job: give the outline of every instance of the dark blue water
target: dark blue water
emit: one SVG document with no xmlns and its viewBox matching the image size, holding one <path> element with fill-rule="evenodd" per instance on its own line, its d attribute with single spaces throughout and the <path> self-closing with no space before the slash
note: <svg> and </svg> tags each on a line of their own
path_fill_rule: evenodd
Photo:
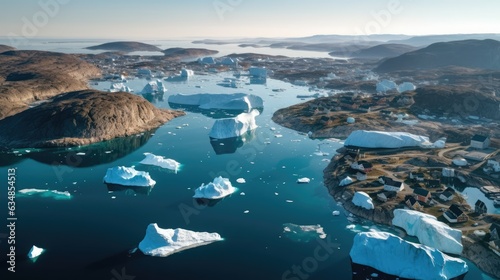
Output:
<svg viewBox="0 0 500 280">
<path fill-rule="evenodd" d="M 154 131 L 145 134 L 74 149 L 63 150 L 25 151 L 0 157 L 0 177 L 5 185 L 8 168 L 16 168 L 17 189 L 32 188 L 68 191 L 74 196 L 70 201 L 38 197 L 19 197 L 16 201 L 16 273 L 7 273 L 4 261 L 1 274 L 13 279 L 237 279 L 351 279 L 352 275 L 349 254 L 355 232 L 346 228 L 350 224 L 341 207 L 335 203 L 322 183 L 322 172 L 331 157 L 340 144 L 333 141 L 312 140 L 294 131 L 280 127 L 271 121 L 272 114 L 276 109 L 300 102 L 295 96 L 306 93 L 307 89 L 268 79 L 267 85 L 246 85 L 240 89 L 232 89 L 216 86 L 223 76 L 198 76 L 186 83 L 167 84 L 170 93 L 227 93 L 242 92 L 256 94 L 264 99 L 264 111 L 257 118 L 258 129 L 243 142 L 231 148 L 231 143 L 225 143 L 221 153 L 220 144 L 210 142 L 208 133 L 214 121 L 210 114 L 192 113 L 172 121 Z M 139 253 L 129 255 L 128 251 L 137 246 L 144 236 L 146 228 L 149 223 L 156 223 L 163 228 L 182 228 L 198 231 L 218 232 L 226 240 L 178 253 L 165 258 L 146 257 Z M 120 165 L 129 166 L 135 165 L 137 170 L 148 171 L 157 184 L 150 190 L 129 189 L 110 191 L 102 181 L 107 168 Z M 229 178 L 240 191 L 212 206 L 199 206 L 192 198 L 195 188 L 219 175 Z M 295 242 L 282 235 L 285 222 L 303 225 L 321 225 L 328 237 L 321 241 Z M 146 151 L 179 161 L 183 166 L 177 174 L 157 168 L 138 164 Z M 33 244 L 46 249 L 34 264 L 24 258 Z M 466 279 L 486 279 L 472 264 Z M 133 80 L 128 85 L 139 92 L 147 82 L 143 80 Z M 2 221 L 6 221 L 6 204 L 5 189 L 2 193 Z M 296 179 L 307 176 L 312 179 L 310 184 L 297 184 Z M 168 108 L 167 93 L 162 101 L 155 101 L 158 107 Z M 327 157 L 315 155 L 321 142 L 321 151 L 331 154 Z M 6 239 L 2 239 L 2 259 L 6 254 Z M 246 178 L 246 184 L 236 184 L 236 178 Z M 285 92 L 273 93 L 272 88 L 286 88 Z M 341 216 L 332 216 L 332 210 L 341 210 Z M 109 87 L 109 83 L 103 83 L 96 87 L 103 89 Z M 277 139 L 274 134 L 283 134 Z"/>
</svg>

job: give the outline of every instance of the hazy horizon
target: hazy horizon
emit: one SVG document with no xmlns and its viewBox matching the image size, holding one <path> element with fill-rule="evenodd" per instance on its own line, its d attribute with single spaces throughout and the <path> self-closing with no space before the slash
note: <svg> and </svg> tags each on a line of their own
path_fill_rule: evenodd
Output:
<svg viewBox="0 0 500 280">
<path fill-rule="evenodd" d="M 500 8 L 500 1 L 484 0 L 472 2 L 466 0 L 422 1 L 398 0 L 376 1 L 361 0 L 355 2 L 316 0 L 306 2 L 296 0 L 267 2 L 263 0 L 195 0 L 187 2 L 173 1 L 145 0 L 138 2 L 102 1 L 92 0 L 86 1 L 64 0 L 28 0 L 4 2 L 1 15 L 0 36 L 5 37 L 22 36 L 32 38 L 61 38 L 159 40 L 166 39 L 233 38 L 279 38 L 302 37 L 317 35 L 367 35 L 374 34 L 425 35 L 472 34 L 499 33 L 500 19 L 496 13 Z"/>
</svg>

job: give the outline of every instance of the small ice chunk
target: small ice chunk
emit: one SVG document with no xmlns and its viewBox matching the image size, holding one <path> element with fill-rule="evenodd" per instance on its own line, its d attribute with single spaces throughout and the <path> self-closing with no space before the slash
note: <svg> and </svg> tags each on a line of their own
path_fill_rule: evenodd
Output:
<svg viewBox="0 0 500 280">
<path fill-rule="evenodd" d="M 340 211 L 336 210 L 332 212 L 332 215 L 335 216 L 339 216 L 340 215 Z"/>
<path fill-rule="evenodd" d="M 238 190 L 234 188 L 228 178 L 224 178 L 220 176 L 212 181 L 206 185 L 202 184 L 200 187 L 195 190 L 195 195 L 192 197 L 196 198 L 219 199 L 231 194 Z"/>
<path fill-rule="evenodd" d="M 42 189 L 38 189 L 32 188 L 30 189 L 22 189 L 18 191 L 18 197 L 38 196 L 43 197 L 52 198 L 56 200 L 67 200 L 72 198 L 71 194 L 67 191 L 63 191 L 63 192 L 55 190 Z"/>
<path fill-rule="evenodd" d="M 78 156 L 83 156 L 87 154 L 84 152 L 79 152 L 75 154 Z"/>
<path fill-rule="evenodd" d="M 311 179 L 306 177 L 301 178 L 297 179 L 297 183 L 301 184 L 305 184 L 309 183 Z"/>
<path fill-rule="evenodd" d="M 281 134 L 275 134 L 275 136 L 274 134 L 275 138 L 281 138 L 284 136 Z"/>
<path fill-rule="evenodd" d="M 314 240 L 318 238 L 323 239 L 327 236 L 323 228 L 319 225 L 299 225 L 291 223 L 284 223 L 283 226 L 283 235 L 293 241 L 298 242 L 308 242 Z"/>
<path fill-rule="evenodd" d="M 286 200 L 287 203 L 293 203 L 293 200 Z"/>
<path fill-rule="evenodd" d="M 37 258 L 39 256 L 45 251 L 45 249 L 38 247 L 34 245 L 33 245 L 28 254 L 28 257 L 31 259 Z"/>
<path fill-rule="evenodd" d="M 245 196 L 247 194 L 245 192 L 241 192 L 240 194 L 241 196 Z"/>
<path fill-rule="evenodd" d="M 244 213 L 246 214 L 250 212 L 249 210 L 245 210 Z"/>
<path fill-rule="evenodd" d="M 242 184 L 246 183 L 246 180 L 243 178 L 239 178 L 235 181 L 238 183 Z"/>
<path fill-rule="evenodd" d="M 143 154 L 147 157 L 140 162 L 141 164 L 158 166 L 159 167 L 172 170 L 176 172 L 176 174 L 181 165 L 180 163 L 172 159 L 166 158 L 162 156 L 158 156 L 151 153 L 145 153 Z"/>
</svg>

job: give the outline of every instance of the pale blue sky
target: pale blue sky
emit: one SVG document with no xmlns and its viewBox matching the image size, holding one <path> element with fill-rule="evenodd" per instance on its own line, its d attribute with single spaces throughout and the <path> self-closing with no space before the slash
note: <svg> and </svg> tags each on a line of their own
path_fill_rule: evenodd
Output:
<svg viewBox="0 0 500 280">
<path fill-rule="evenodd" d="M 342 0 L 171 0 L 143 0 L 139 1 L 93 0 L 2 0 L 0 14 L 0 36 L 19 35 L 45 37 L 127 39 L 164 39 L 194 37 L 205 38 L 236 37 L 294 37 L 318 34 L 366 34 L 372 33 L 395 34 L 440 34 L 463 33 L 500 33 L 500 0 L 358 0 L 354 1 Z M 40 3 L 57 3 L 56 12 L 44 11 Z M 389 16 L 378 18 L 376 14 Z"/>
</svg>

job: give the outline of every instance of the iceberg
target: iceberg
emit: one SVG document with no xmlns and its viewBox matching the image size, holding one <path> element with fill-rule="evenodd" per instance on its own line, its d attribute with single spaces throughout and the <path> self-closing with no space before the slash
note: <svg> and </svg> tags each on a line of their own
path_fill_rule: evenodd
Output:
<svg viewBox="0 0 500 280">
<path fill-rule="evenodd" d="M 408 91 L 412 91 L 416 89 L 416 86 L 412 83 L 408 82 L 404 82 L 398 86 L 397 89 L 399 93 L 402 93 Z"/>
<path fill-rule="evenodd" d="M 193 70 L 185 69 L 181 69 L 180 77 L 187 78 L 194 76 L 194 72 Z"/>
<path fill-rule="evenodd" d="M 142 89 L 141 94 L 149 94 L 162 93 L 166 93 L 167 91 L 161 80 L 158 80 L 150 82 Z"/>
<path fill-rule="evenodd" d="M 376 91 L 379 92 L 384 92 L 392 90 L 397 89 L 397 85 L 395 82 L 385 79 L 376 84 Z"/>
<path fill-rule="evenodd" d="M 314 240 L 318 238 L 322 239 L 326 238 L 326 234 L 321 226 L 322 225 L 299 225 L 291 223 L 287 223 L 283 224 L 283 228 L 284 226 L 283 233 L 284 235 L 291 240 L 297 242 L 308 242 Z"/>
<path fill-rule="evenodd" d="M 234 188 L 228 178 L 222 178 L 220 175 L 211 182 L 206 185 L 203 184 L 195 190 L 195 194 L 192 198 L 220 199 L 237 191 L 237 188 Z"/>
<path fill-rule="evenodd" d="M 436 217 L 416 211 L 401 209 L 395 209 L 392 224 L 402 228 L 406 231 L 408 235 L 416 236 L 421 244 L 435 248 L 443 252 L 447 253 L 461 255 L 463 248 L 461 241 L 462 233 L 460 230 L 453 229 L 446 224 L 438 221 Z"/>
<path fill-rule="evenodd" d="M 235 181 L 238 183 L 242 184 L 246 183 L 246 180 L 243 178 L 239 178 Z"/>
<path fill-rule="evenodd" d="M 148 225 L 144 239 L 139 244 L 138 248 L 146 255 L 158 257 L 165 257 L 183 250 L 205 245 L 218 241 L 222 241 L 223 239 L 218 233 L 198 232 L 183 229 L 179 228 L 175 229 L 162 229 L 155 223 L 153 223 Z"/>
<path fill-rule="evenodd" d="M 204 58 L 199 58 L 198 61 L 200 64 L 216 64 L 216 62 L 214 58 L 212 57 L 202 57 Z"/>
<path fill-rule="evenodd" d="M 220 119 L 216 120 L 209 134 L 209 137 L 217 139 L 223 139 L 242 136 L 249 131 L 256 129 L 257 126 L 254 118 L 260 114 L 258 110 L 254 109 L 249 113 L 242 113 L 237 116 L 233 118 Z"/>
<path fill-rule="evenodd" d="M 253 67 L 253 66 L 249 68 L 249 72 L 250 76 L 260 78 L 267 78 L 268 72 L 266 68 L 258 67 Z"/>
<path fill-rule="evenodd" d="M 201 94 L 195 94 L 189 95 L 181 94 L 171 95 L 168 100 L 169 103 L 193 106 L 199 106 L 200 109 L 213 110 L 213 109 L 220 110 L 239 110 L 249 112 L 255 108 L 263 108 L 263 99 L 255 95 L 250 95 L 242 93 L 226 94 L 215 94 L 203 93 Z"/>
<path fill-rule="evenodd" d="M 147 157 L 141 161 L 140 164 L 148 165 L 152 165 L 167 169 L 174 170 L 176 174 L 179 169 L 181 164 L 178 162 L 172 159 L 166 159 L 162 156 L 158 156 L 151 153 L 145 153 L 143 154 Z"/>
<path fill-rule="evenodd" d="M 237 60 L 230 57 L 226 57 L 222 59 L 221 64 L 224 65 L 235 65 L 237 64 Z"/>
<path fill-rule="evenodd" d="M 374 205 L 372 199 L 367 193 L 363 192 L 356 192 L 353 197 L 352 201 L 354 205 L 370 210 L 374 209 Z"/>
<path fill-rule="evenodd" d="M 28 257 L 33 260 L 34 259 L 40 256 L 45 250 L 45 249 L 38 247 L 34 245 L 33 245 L 28 254 Z"/>
<path fill-rule="evenodd" d="M 344 146 L 353 146 L 365 148 L 389 148 L 412 147 L 416 147 L 425 146 L 429 144 L 429 138 L 425 136 L 415 135 L 410 133 L 402 132 L 392 132 L 376 131 L 356 130 L 351 133 L 344 143 Z"/>
<path fill-rule="evenodd" d="M 114 184 L 126 186 L 140 186 L 147 187 L 154 186 L 156 183 L 150 176 L 148 172 L 140 171 L 135 170 L 134 167 L 117 166 L 117 167 L 108 168 L 106 174 L 104 178 L 104 182 L 108 184 Z"/>
<path fill-rule="evenodd" d="M 310 178 L 305 177 L 297 179 L 297 183 L 302 184 L 306 184 L 310 182 L 311 180 Z"/>
<path fill-rule="evenodd" d="M 133 91 L 130 87 L 126 86 L 122 83 L 112 83 L 109 90 L 107 91 L 112 92 L 133 92 Z"/>
<path fill-rule="evenodd" d="M 340 186 L 345 186 L 350 184 L 354 182 L 352 178 L 348 176 L 342 180 L 341 181 L 339 185 Z"/>
<path fill-rule="evenodd" d="M 36 189 L 32 188 L 30 189 L 22 189 L 18 191 L 18 197 L 39 196 L 41 197 L 52 198 L 56 200 L 68 200 L 72 198 L 71 194 L 67 191 L 63 191 L 63 192 L 55 190 L 41 189 Z"/>
<path fill-rule="evenodd" d="M 355 237 L 353 246 L 350 251 L 350 256 L 353 262 L 359 264 L 369 266 L 388 274 L 395 275 L 399 277 L 413 279 L 450 279 L 464 274 L 469 270 L 466 262 L 458 258 L 450 257 L 436 249 L 427 246 L 406 241 L 390 233 L 373 231 L 371 232 L 358 233 Z"/>
</svg>

